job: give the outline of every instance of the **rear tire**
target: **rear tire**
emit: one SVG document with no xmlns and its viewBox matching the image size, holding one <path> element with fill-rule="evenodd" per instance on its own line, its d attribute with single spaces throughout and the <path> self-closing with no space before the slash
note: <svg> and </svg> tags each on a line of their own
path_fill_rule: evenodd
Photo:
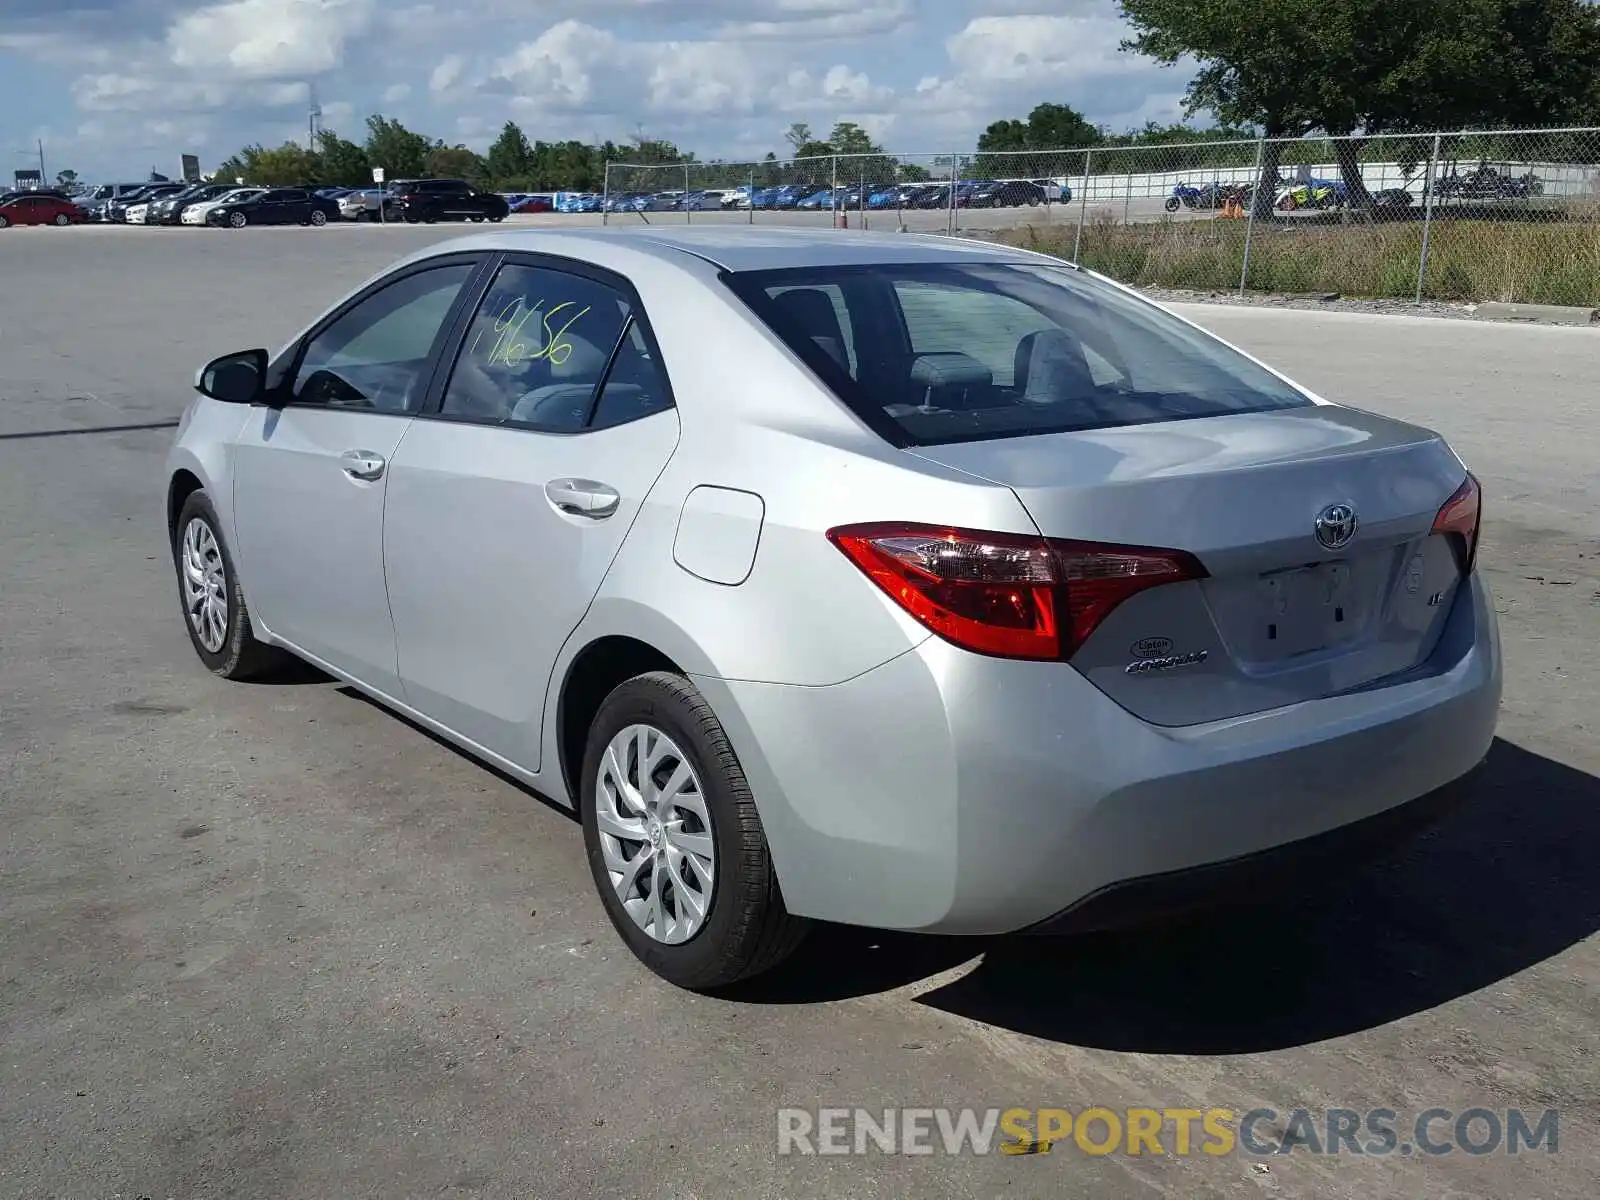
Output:
<svg viewBox="0 0 1600 1200">
<path fill-rule="evenodd" d="M 273 672 L 292 660 L 287 652 L 258 640 L 253 634 L 247 606 L 219 519 L 204 489 L 189 494 L 173 530 L 172 547 L 180 600 L 192 646 L 209 671 L 229 680 L 246 680 Z M 209 605 L 211 617 L 198 615 Z"/>
<path fill-rule="evenodd" d="M 328 221 L 327 214 L 320 210 L 315 210 L 310 214 L 309 221 L 312 226 L 319 227 L 325 226 Z"/>
<path fill-rule="evenodd" d="M 580 810 L 590 870 L 610 920 L 636 957 L 660 977 L 682 988 L 699 991 L 720 988 L 772 969 L 800 946 L 810 923 L 789 914 L 783 904 L 765 835 L 748 783 L 722 727 L 706 700 L 686 678 L 666 672 L 652 672 L 621 683 L 603 702 L 589 730 L 582 771 Z M 662 788 L 664 774 L 681 781 L 674 791 Z M 660 754 L 642 771 L 638 753 Z M 710 848 L 709 861 L 693 847 Z M 637 838 L 617 834 L 624 829 L 637 832 Z"/>
</svg>

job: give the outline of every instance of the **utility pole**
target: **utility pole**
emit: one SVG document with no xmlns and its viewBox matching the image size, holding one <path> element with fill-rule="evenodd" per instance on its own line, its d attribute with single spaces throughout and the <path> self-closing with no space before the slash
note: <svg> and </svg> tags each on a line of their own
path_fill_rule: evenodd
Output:
<svg viewBox="0 0 1600 1200">
<path fill-rule="evenodd" d="M 317 96 L 315 81 L 308 81 L 308 150 L 315 151 L 317 147 L 317 137 L 320 131 L 322 112 Z"/>
<path fill-rule="evenodd" d="M 48 186 L 48 179 L 45 172 L 45 159 L 42 142 L 42 139 L 38 139 L 37 144 L 39 162 L 40 178 L 40 187 Z"/>
</svg>

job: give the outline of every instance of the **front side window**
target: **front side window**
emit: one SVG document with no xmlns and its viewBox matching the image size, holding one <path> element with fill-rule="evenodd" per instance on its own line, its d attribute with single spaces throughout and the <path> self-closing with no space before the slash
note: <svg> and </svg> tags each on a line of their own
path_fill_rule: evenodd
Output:
<svg viewBox="0 0 1600 1200">
<path fill-rule="evenodd" d="M 666 392 L 653 362 L 638 349 L 643 346 L 628 298 L 605 283 L 563 271 L 512 263 L 501 268 L 469 326 L 442 402 L 441 415 L 514 425 L 553 432 L 576 432 L 588 427 L 598 398 L 610 425 L 645 414 L 664 404 Z"/>
<path fill-rule="evenodd" d="M 868 424 L 896 443 L 914 445 L 1021 436 L 1308 406 L 1310 398 L 1219 341 L 1136 298 L 1070 267 L 1021 263 L 942 263 L 804 268 L 728 275 L 729 286 Z"/>
<path fill-rule="evenodd" d="M 456 297 L 477 267 L 464 261 L 415 272 L 370 294 L 311 339 L 307 345 L 292 386 L 295 403 L 371 409 L 390 412 L 415 412 L 423 400 L 432 352 Z"/>
</svg>

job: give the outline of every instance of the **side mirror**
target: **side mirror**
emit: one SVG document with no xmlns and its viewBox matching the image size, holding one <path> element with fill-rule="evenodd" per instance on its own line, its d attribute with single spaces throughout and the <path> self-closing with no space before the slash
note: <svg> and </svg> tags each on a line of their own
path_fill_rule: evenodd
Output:
<svg viewBox="0 0 1600 1200">
<path fill-rule="evenodd" d="M 269 358 L 266 349 L 255 349 L 233 353 L 213 360 L 197 371 L 194 386 L 202 395 L 226 403 L 251 405 L 264 402 L 266 390 L 266 378 Z"/>
</svg>

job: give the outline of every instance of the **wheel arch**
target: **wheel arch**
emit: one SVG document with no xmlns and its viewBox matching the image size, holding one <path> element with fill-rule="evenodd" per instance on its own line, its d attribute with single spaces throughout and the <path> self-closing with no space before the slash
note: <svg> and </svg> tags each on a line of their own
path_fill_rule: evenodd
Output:
<svg viewBox="0 0 1600 1200">
<path fill-rule="evenodd" d="M 645 640 L 622 634 L 607 634 L 587 643 L 570 660 L 557 695 L 555 719 L 556 765 L 574 808 L 581 798 L 581 771 L 589 730 L 603 701 L 618 685 L 640 674 L 661 670 L 684 676 L 687 671 L 669 655 Z"/>
<path fill-rule="evenodd" d="M 197 473 L 186 466 L 178 466 L 172 471 L 167 490 L 166 505 L 166 524 L 169 537 L 169 543 L 175 540 L 177 522 L 184 506 L 190 496 L 197 491 L 205 490 L 206 485 Z"/>
</svg>

